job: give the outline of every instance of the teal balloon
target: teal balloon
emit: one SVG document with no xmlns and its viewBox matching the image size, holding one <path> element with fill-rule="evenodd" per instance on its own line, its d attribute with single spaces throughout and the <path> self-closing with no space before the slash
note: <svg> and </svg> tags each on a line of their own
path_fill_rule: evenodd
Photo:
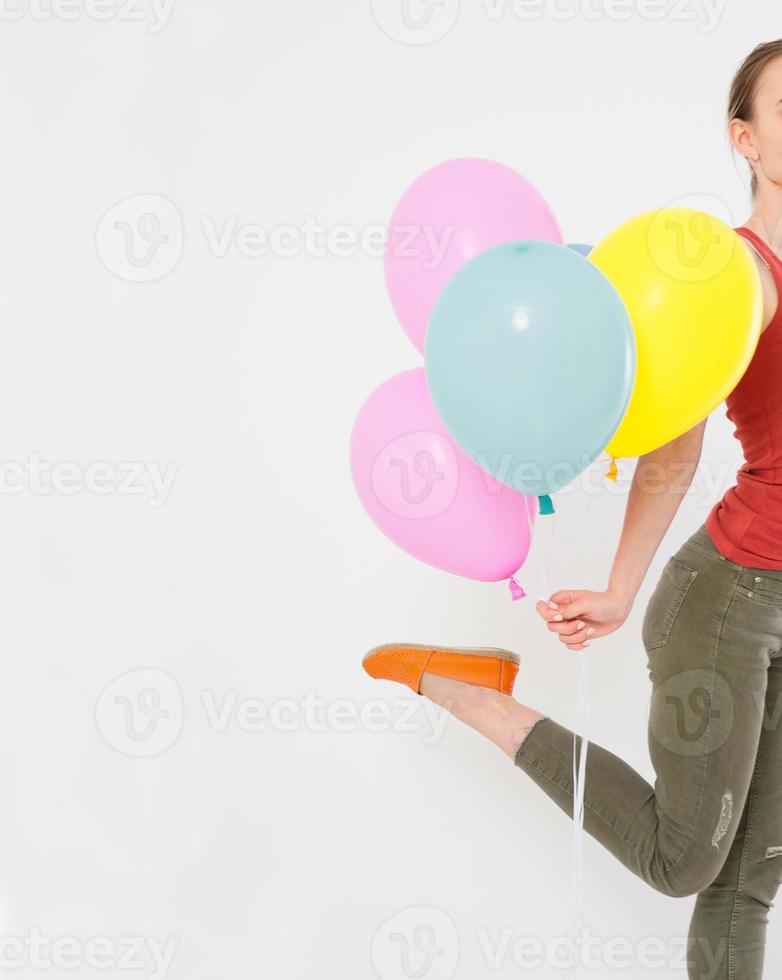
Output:
<svg viewBox="0 0 782 980">
<path fill-rule="evenodd" d="M 536 239 L 501 244 L 479 253 L 452 275 L 433 309 L 425 339 L 425 374 L 438 413 L 452 437 L 485 471 L 501 483 L 527 495 L 548 495 L 568 484 L 598 457 L 618 427 L 630 401 L 636 372 L 636 345 L 630 317 L 617 289 L 597 267 L 569 247 Z"/>
<path fill-rule="evenodd" d="M 594 246 L 588 244 L 580 243 L 569 243 L 568 247 L 574 250 L 580 254 L 586 257 L 592 250 Z"/>
</svg>

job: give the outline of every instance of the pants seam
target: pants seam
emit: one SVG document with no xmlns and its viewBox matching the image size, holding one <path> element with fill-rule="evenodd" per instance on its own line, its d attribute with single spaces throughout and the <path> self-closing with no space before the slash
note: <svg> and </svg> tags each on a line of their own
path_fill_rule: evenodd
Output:
<svg viewBox="0 0 782 980">
<path fill-rule="evenodd" d="M 694 844 L 696 839 L 695 829 L 698 825 L 708 779 L 709 765 L 712 753 L 711 748 L 715 726 L 711 725 L 709 731 L 709 739 L 697 810 L 693 823 L 693 833 L 681 854 L 669 865 L 662 870 L 666 875 L 678 868 Z M 712 688 L 710 694 L 710 703 L 712 703 L 716 681 L 716 676 L 719 660 L 720 647 L 724 627 L 728 613 L 732 606 L 736 593 L 736 584 L 739 576 L 734 577 L 734 586 L 722 617 L 716 639 L 714 650 L 714 667 L 712 679 Z"/>
<path fill-rule="evenodd" d="M 728 932 L 727 963 L 728 967 L 728 980 L 736 980 L 735 938 L 735 932 L 737 917 L 736 913 L 743 900 L 737 891 L 734 895 L 731 907 L 731 911 L 730 926 Z"/>
<path fill-rule="evenodd" d="M 748 844 L 750 840 L 755 808 L 756 785 L 759 769 L 756 763 L 750 783 L 747 802 L 748 812 L 741 852 L 737 884 L 732 903 L 730 923 L 728 938 L 728 968 L 729 980 L 736 980 L 735 965 L 735 936 L 738 918 L 737 913 L 743 901 L 742 889 L 746 875 Z"/>
</svg>

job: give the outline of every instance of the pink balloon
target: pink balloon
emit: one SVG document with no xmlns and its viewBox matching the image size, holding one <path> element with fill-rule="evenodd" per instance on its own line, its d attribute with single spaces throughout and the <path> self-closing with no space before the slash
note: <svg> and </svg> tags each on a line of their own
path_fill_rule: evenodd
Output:
<svg viewBox="0 0 782 980">
<path fill-rule="evenodd" d="M 405 371 L 386 380 L 367 398 L 355 421 L 350 440 L 350 460 L 354 483 L 360 498 L 371 519 L 389 539 L 411 555 L 442 570 L 481 581 L 498 581 L 512 575 L 526 561 L 536 516 L 537 498 L 519 493 L 500 483 L 470 459 L 449 436 L 430 397 L 423 367 Z"/>
<path fill-rule="evenodd" d="M 524 239 L 541 239 L 564 245 L 562 234 L 552 211 L 535 187 L 516 171 L 502 164 L 484 158 L 460 158 L 439 164 L 422 174 L 407 190 L 394 210 L 388 230 L 384 263 L 386 282 L 392 305 L 403 327 L 416 347 L 423 353 L 425 332 L 434 304 L 451 276 L 472 257 L 494 245 Z"/>
</svg>

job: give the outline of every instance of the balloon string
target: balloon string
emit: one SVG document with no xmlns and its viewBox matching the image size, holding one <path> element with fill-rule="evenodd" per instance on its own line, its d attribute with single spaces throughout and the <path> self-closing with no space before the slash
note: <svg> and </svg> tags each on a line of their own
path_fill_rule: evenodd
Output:
<svg viewBox="0 0 782 980">
<path fill-rule="evenodd" d="M 581 890 L 583 875 L 583 841 L 584 805 L 588 743 L 588 726 L 590 711 L 588 648 L 580 650 L 579 673 L 577 695 L 577 716 L 573 742 L 573 785 L 574 789 L 571 849 L 571 905 L 568 925 L 573 951 L 572 980 L 578 980 L 580 973 L 580 941 L 584 916 Z M 550 574 L 555 541 L 556 513 L 550 498 L 540 498 L 540 513 L 550 515 L 544 548 L 541 558 L 541 575 L 542 593 L 540 597 L 547 605 L 550 597 Z M 531 520 L 527 511 L 531 539 Z M 577 739 L 579 735 L 581 739 L 580 750 Z"/>
<path fill-rule="evenodd" d="M 539 515 L 551 515 L 553 520 L 556 513 L 550 496 L 545 494 L 538 496 Z M 526 592 L 513 575 L 508 580 L 509 588 L 514 602 L 526 596 Z M 605 478 L 616 481 L 618 477 L 617 458 L 608 453 L 610 462 L 609 470 L 603 474 Z M 544 595 L 538 596 L 547 603 L 549 591 L 548 568 L 544 565 L 541 575 Z M 525 504 L 525 514 L 528 530 L 528 539 L 531 548 L 533 535 L 531 518 L 528 507 L 529 497 Z M 596 495 L 590 493 L 584 516 L 586 517 L 591 509 Z M 553 527 L 550 535 L 553 541 Z M 551 548 L 548 553 L 550 559 Z"/>
<path fill-rule="evenodd" d="M 546 559 L 550 564 L 550 557 L 552 549 L 553 535 L 553 523 L 556 513 L 551 497 L 546 494 L 537 496 L 539 515 L 552 515 L 552 522 L 549 532 L 549 545 L 545 550 L 545 556 L 542 565 L 541 574 L 545 593 L 548 589 L 548 568 L 546 564 Z M 524 510 L 528 533 L 528 554 L 531 549 L 533 540 L 533 528 L 530 507 L 533 497 L 528 495 L 524 498 Z M 526 592 L 513 575 L 508 578 L 509 589 L 514 602 L 526 596 Z M 548 597 L 540 596 L 546 603 Z"/>
<path fill-rule="evenodd" d="M 548 520 L 545 523 L 548 529 L 547 534 L 546 544 L 543 552 L 541 564 L 541 577 L 543 594 L 547 603 L 550 592 L 550 578 L 551 558 L 553 550 L 556 514 L 551 503 L 550 498 L 546 497 L 551 508 L 549 511 L 541 509 L 541 514 L 546 513 L 550 515 Z"/>
<path fill-rule="evenodd" d="M 573 749 L 573 783 L 574 787 L 571 898 L 570 930 L 573 943 L 574 960 L 572 974 L 573 980 L 577 980 L 580 974 L 580 938 L 584 916 L 581 895 L 581 887 L 583 875 L 583 834 L 586 763 L 588 747 L 588 725 L 590 710 L 588 649 L 581 649 L 580 654 L 579 675 L 577 699 L 577 718 Z M 579 753 L 577 745 L 577 735 L 581 735 L 581 748 Z M 578 754 L 578 768 L 575 762 Z"/>
</svg>

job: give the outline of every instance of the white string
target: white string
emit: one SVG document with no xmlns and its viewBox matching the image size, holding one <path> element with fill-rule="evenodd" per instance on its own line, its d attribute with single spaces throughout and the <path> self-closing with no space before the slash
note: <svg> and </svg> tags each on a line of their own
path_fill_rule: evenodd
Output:
<svg viewBox="0 0 782 980">
<path fill-rule="evenodd" d="M 571 911 L 569 922 L 575 960 L 572 973 L 573 980 L 577 980 L 580 974 L 580 936 L 583 923 L 583 907 L 581 899 L 581 886 L 583 874 L 583 837 L 584 799 L 588 742 L 588 726 L 590 710 L 588 648 L 578 652 L 580 657 L 577 702 L 577 719 L 573 745 L 573 778 L 574 792 L 572 854 Z M 577 747 L 576 735 L 581 735 L 581 751 Z M 576 763 L 578 756 L 578 770 Z"/>
<path fill-rule="evenodd" d="M 573 742 L 573 785 L 574 789 L 572 838 L 571 843 L 571 906 L 568 926 L 573 952 L 573 966 L 569 974 L 572 980 L 578 980 L 580 973 L 580 937 L 584 916 L 581 889 L 583 874 L 583 831 L 586 766 L 588 747 L 588 726 L 590 711 L 588 647 L 579 652 L 579 672 L 576 707 L 577 716 Z M 553 550 L 556 511 L 543 517 L 550 526 L 541 563 L 542 600 L 547 606 L 550 593 L 550 568 Z M 581 736 L 581 748 L 579 752 L 576 736 Z"/>
<path fill-rule="evenodd" d="M 574 791 L 573 814 L 572 852 L 571 907 L 569 922 L 570 937 L 573 943 L 574 964 L 571 973 L 573 980 L 577 980 L 580 974 L 581 956 L 580 942 L 584 916 L 581 894 L 583 871 L 584 805 L 589 722 L 591 706 L 589 686 L 589 649 L 585 648 L 579 651 L 579 672 L 573 748 L 573 781 Z M 581 737 L 581 750 L 578 750 L 576 735 Z M 593 501 L 590 496 L 587 506 L 587 513 Z"/>
<path fill-rule="evenodd" d="M 549 595 L 551 594 L 550 583 L 550 571 L 553 548 L 555 524 L 557 515 L 555 510 L 553 514 L 545 515 L 543 519 L 548 528 L 546 545 L 544 549 L 544 557 L 541 563 L 541 577 L 544 600 L 547 604 Z"/>
</svg>

